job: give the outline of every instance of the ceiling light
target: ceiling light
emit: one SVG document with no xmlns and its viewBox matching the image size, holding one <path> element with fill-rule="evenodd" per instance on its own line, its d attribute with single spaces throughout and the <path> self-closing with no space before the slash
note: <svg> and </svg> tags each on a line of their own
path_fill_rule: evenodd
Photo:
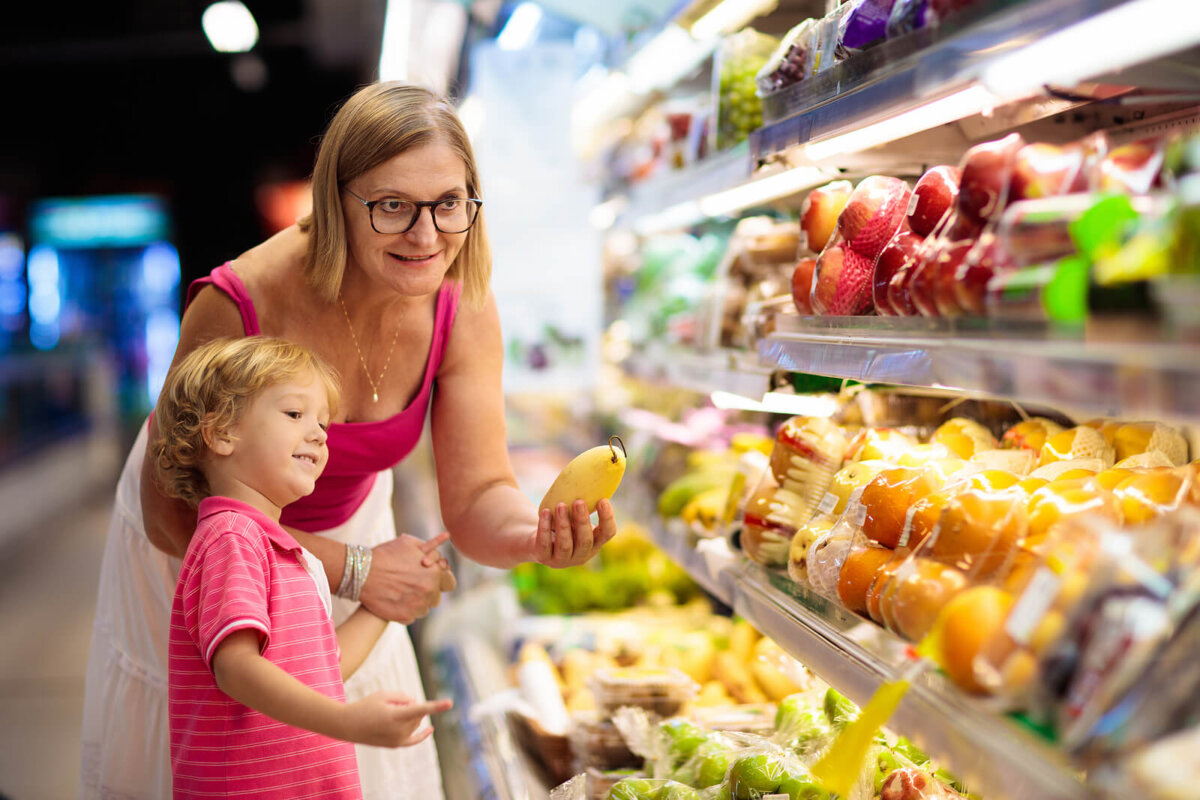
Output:
<svg viewBox="0 0 1200 800">
<path fill-rule="evenodd" d="M 778 5 L 778 0 L 723 0 L 693 24 L 690 30 L 692 35 L 700 41 L 740 29 L 753 19 L 774 9 Z"/>
<path fill-rule="evenodd" d="M 535 37 L 543 15 L 541 8 L 537 4 L 530 2 L 523 2 L 515 8 L 496 39 L 497 46 L 504 50 L 519 50 L 531 44 Z"/>
<path fill-rule="evenodd" d="M 713 217 L 725 215 L 787 196 L 825 181 L 828 177 L 826 171 L 813 167 L 795 167 L 779 173 L 726 190 L 705 196 L 699 200 L 698 208 L 706 216 Z"/>
<path fill-rule="evenodd" d="M 237 0 L 222 0 L 208 6 L 202 14 L 201 22 L 203 30 L 211 45 L 217 52 L 249 52 L 258 41 L 259 31 L 253 15 L 245 5 Z"/>
<path fill-rule="evenodd" d="M 868 149 L 977 114 L 988 113 L 999 104 L 995 96 L 981 85 L 974 85 L 871 124 L 865 125 L 827 139 L 809 143 L 804 146 L 805 155 L 812 161 L 820 161 L 829 157 Z"/>
<path fill-rule="evenodd" d="M 1072 86 L 1086 79 L 1113 72 L 1200 44 L 1200 16 L 1193 0 L 1133 0 L 1082 20 L 1017 50 L 991 60 L 984 68 L 981 80 L 995 95 L 1006 100 L 1020 99 L 1047 85 Z"/>
</svg>

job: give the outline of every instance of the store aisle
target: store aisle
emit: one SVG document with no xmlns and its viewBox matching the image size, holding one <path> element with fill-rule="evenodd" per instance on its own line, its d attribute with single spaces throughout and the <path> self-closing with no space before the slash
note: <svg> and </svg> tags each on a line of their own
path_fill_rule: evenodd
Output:
<svg viewBox="0 0 1200 800">
<path fill-rule="evenodd" d="M 24 536 L 0 543 L 0 775 L 0 796 L 12 800 L 62 800 L 75 796 L 79 772 L 80 732 L 86 663 L 95 606 L 100 564 L 112 497 L 107 489 L 47 520 Z"/>
</svg>

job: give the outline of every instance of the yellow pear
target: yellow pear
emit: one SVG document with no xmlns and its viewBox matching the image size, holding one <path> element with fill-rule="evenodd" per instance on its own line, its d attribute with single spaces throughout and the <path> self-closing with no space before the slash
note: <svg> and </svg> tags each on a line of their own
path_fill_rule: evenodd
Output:
<svg viewBox="0 0 1200 800">
<path fill-rule="evenodd" d="M 603 498 L 610 498 L 619 486 L 626 468 L 626 458 L 623 442 L 615 435 L 609 438 L 608 444 L 592 448 L 578 455 L 561 471 L 540 503 L 539 509 L 555 509 L 559 503 L 565 503 L 569 508 L 577 498 L 585 500 L 589 514 L 594 512 L 598 501 Z M 615 439 L 621 446 L 620 452 L 612 445 Z"/>
</svg>

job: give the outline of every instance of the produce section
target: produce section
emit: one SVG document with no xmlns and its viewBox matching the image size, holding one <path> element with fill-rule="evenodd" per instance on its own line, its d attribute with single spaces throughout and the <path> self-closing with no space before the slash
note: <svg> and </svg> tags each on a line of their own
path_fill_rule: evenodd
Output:
<svg viewBox="0 0 1200 800">
<path fill-rule="evenodd" d="M 1161 4 L 1139 0 L 858 1 L 803 6 L 810 20 L 767 10 L 713 47 L 710 108 L 689 107 L 688 129 L 708 132 L 688 154 L 644 146 L 651 115 L 680 115 L 670 96 L 625 127 L 610 152 L 649 154 L 631 170 L 618 157 L 605 161 L 605 202 L 615 218 L 606 238 L 610 362 L 631 386 L 632 406 L 612 410 L 630 447 L 629 472 L 615 498 L 622 519 L 637 526 L 710 596 L 826 685 L 863 707 L 883 685 L 908 684 L 882 739 L 891 753 L 902 736 L 982 798 L 1187 797 L 1196 759 L 1177 756 L 1195 739 L 1200 477 L 1195 427 L 1200 421 L 1200 260 L 1196 245 L 1200 107 L 1186 75 L 1200 59 L 1200 32 Z M 808 781 L 816 754 L 773 734 L 707 777 L 679 751 L 664 763 L 624 717 L 630 705 L 668 718 L 697 712 L 660 674 L 630 673 L 656 688 L 599 703 L 620 736 L 596 731 L 583 753 L 624 742 L 620 768 L 638 771 L 621 783 L 576 761 L 577 778 L 557 790 L 562 799 L 823 797 Z M 923 763 L 902 763 L 849 795 L 857 800 L 955 796 Z M 694 392 L 692 418 L 655 397 L 655 386 Z M 1181 24 L 1169 37 L 1147 32 L 1171 18 Z M 1103 38 L 1115 24 L 1124 30 L 1119 49 Z M 814 391 L 829 412 L 804 411 Z M 735 700 L 789 700 L 744 691 Z"/>
</svg>

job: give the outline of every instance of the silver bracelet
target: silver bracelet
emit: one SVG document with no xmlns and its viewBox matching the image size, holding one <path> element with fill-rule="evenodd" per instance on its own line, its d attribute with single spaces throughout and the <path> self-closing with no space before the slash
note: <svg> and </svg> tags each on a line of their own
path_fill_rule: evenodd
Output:
<svg viewBox="0 0 1200 800">
<path fill-rule="evenodd" d="M 358 602 L 360 598 L 362 589 L 365 585 L 369 572 L 372 560 L 372 549 L 364 545 L 354 545 L 354 547 L 358 551 L 357 568 L 350 598 L 353 601 Z"/>
<path fill-rule="evenodd" d="M 370 548 L 364 545 L 354 544 L 347 544 L 346 549 L 345 565 L 342 578 L 336 591 L 336 596 L 358 602 L 369 572 L 372 556 L 372 552 Z"/>
<path fill-rule="evenodd" d="M 353 579 L 354 567 L 354 559 L 351 547 L 350 545 L 346 545 L 344 568 L 343 575 L 339 584 L 334 593 L 337 597 L 346 597 Z"/>
</svg>

